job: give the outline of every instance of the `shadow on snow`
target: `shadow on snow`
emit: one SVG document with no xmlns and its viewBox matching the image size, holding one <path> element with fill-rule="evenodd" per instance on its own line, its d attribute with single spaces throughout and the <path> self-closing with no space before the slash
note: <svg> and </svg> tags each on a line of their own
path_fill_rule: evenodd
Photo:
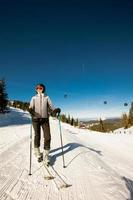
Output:
<svg viewBox="0 0 133 200">
<path fill-rule="evenodd" d="M 129 200 L 133 200 L 133 181 L 125 177 L 122 177 L 122 180 L 124 180 L 127 188 L 129 190 L 130 194 L 130 199 L 126 199 Z"/>
<path fill-rule="evenodd" d="M 63 153 L 65 154 L 79 147 L 83 147 L 87 150 L 85 151 L 79 152 L 77 155 L 72 158 L 66 166 L 67 168 L 68 166 L 68 164 L 69 166 L 71 162 L 77 157 L 82 154 L 87 153 L 90 151 L 92 151 L 99 155 L 99 156 L 103 156 L 102 155 L 101 151 L 97 150 L 94 149 L 83 145 L 78 143 L 69 143 L 63 146 Z M 56 152 L 53 156 L 52 154 L 51 162 L 51 165 L 54 165 L 55 161 L 56 161 L 57 157 L 62 156 L 62 148 L 60 147 L 55 149 L 54 149 L 50 151 L 50 154 L 55 152 L 57 151 L 61 151 L 57 153 Z"/>
</svg>

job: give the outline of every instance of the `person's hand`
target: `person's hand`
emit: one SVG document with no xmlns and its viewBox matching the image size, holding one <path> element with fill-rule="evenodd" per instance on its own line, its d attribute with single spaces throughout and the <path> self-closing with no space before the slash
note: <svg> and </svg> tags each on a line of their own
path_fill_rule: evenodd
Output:
<svg viewBox="0 0 133 200">
<path fill-rule="evenodd" d="M 31 115 L 33 117 L 35 114 L 35 112 L 33 108 L 29 108 L 28 111 Z"/>
<path fill-rule="evenodd" d="M 56 113 L 59 115 L 61 113 L 61 109 L 60 108 L 56 108 Z"/>
<path fill-rule="evenodd" d="M 56 116 L 57 115 L 58 117 L 61 111 L 61 109 L 60 108 L 56 108 L 53 112 L 53 116 Z"/>
<path fill-rule="evenodd" d="M 28 110 L 32 117 L 35 118 L 41 118 L 41 115 L 40 114 L 35 112 L 33 108 L 29 108 L 29 110 Z"/>
</svg>

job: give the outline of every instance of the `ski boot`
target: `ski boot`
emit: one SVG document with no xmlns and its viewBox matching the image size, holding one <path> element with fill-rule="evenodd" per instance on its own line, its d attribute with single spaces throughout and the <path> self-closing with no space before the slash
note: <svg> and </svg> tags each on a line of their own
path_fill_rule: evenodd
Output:
<svg viewBox="0 0 133 200">
<path fill-rule="evenodd" d="M 43 155 L 43 161 L 45 165 L 49 166 L 50 165 L 50 161 L 49 154 L 50 150 L 44 150 Z"/>
<path fill-rule="evenodd" d="M 43 160 L 43 155 L 40 151 L 40 148 L 34 148 L 34 152 L 36 157 L 37 157 L 37 161 L 40 162 Z"/>
</svg>

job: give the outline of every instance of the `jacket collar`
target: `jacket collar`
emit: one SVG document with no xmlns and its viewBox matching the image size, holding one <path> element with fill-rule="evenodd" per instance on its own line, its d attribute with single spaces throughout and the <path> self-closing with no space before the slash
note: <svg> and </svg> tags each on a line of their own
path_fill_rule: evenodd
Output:
<svg viewBox="0 0 133 200">
<path fill-rule="evenodd" d="M 43 92 L 42 94 L 37 94 L 36 96 L 40 97 L 40 96 L 44 97 L 45 96 Z"/>
</svg>

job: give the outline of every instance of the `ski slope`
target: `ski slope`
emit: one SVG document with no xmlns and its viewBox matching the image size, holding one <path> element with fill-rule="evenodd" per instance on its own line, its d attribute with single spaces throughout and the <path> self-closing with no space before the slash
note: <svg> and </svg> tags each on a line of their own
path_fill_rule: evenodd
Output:
<svg viewBox="0 0 133 200">
<path fill-rule="evenodd" d="M 57 119 L 50 118 L 50 123 L 52 139 L 50 156 L 52 160 L 52 169 L 50 166 L 49 170 L 55 178 L 51 180 L 44 179 L 44 176 L 49 176 L 48 172 L 41 163 L 37 162 L 33 153 L 32 156 L 32 175 L 29 177 L 29 153 L 30 145 L 29 141 L 30 129 L 30 117 L 28 113 L 16 109 L 12 109 L 11 112 L 4 115 L 0 115 L 0 200 L 77 200 L 133 200 L 133 131 L 132 127 L 126 135 L 121 128 L 121 134 L 115 134 L 101 133 L 75 128 L 65 123 L 61 123 L 63 139 L 63 146 L 66 168 L 63 168 L 60 140 L 59 123 Z M 41 151 L 43 148 L 43 140 L 42 138 Z M 64 187 L 67 183 L 69 187 Z"/>
</svg>

